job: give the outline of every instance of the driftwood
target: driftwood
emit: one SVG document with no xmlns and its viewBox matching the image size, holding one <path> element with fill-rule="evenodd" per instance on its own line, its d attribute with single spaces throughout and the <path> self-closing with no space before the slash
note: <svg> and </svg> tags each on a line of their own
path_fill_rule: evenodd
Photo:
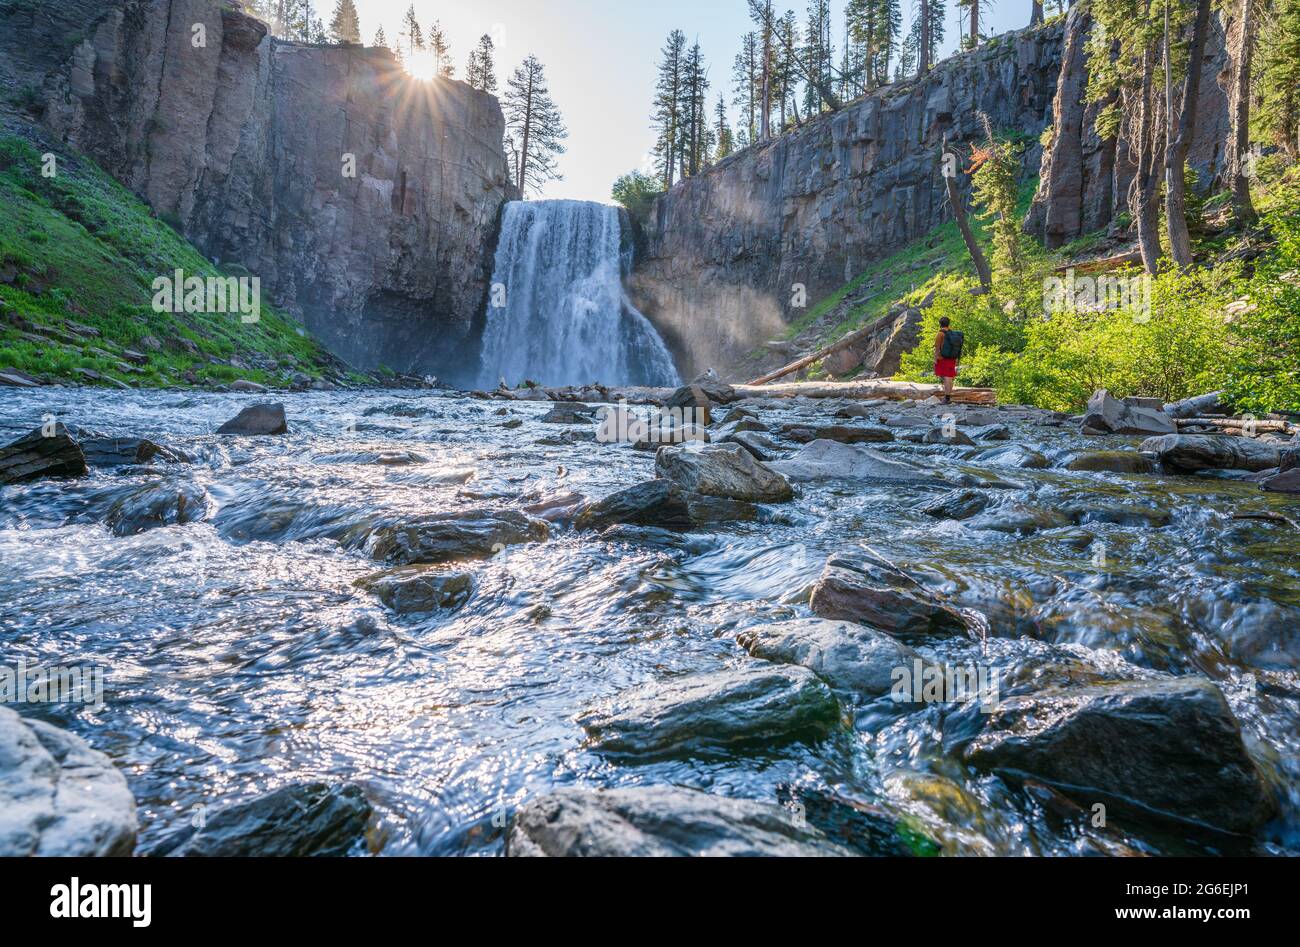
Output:
<svg viewBox="0 0 1300 947">
<path fill-rule="evenodd" d="M 1238 520 L 1256 520 L 1274 523 L 1288 526 L 1300 532 L 1300 523 L 1294 519 L 1283 514 L 1270 512 L 1262 513 L 1243 513 L 1234 515 L 1231 519 Z"/>
<path fill-rule="evenodd" d="M 783 398 L 797 397 L 820 398 L 839 398 L 859 400 L 882 398 L 893 400 L 914 400 L 921 401 L 934 396 L 942 396 L 943 390 L 940 385 L 893 381 L 888 379 L 872 379 L 853 382 L 797 382 L 780 385 L 737 385 L 734 390 L 743 398 L 760 398 L 764 397 Z M 953 403 L 985 405 L 997 405 L 997 395 L 993 389 L 957 388 L 952 392 Z"/>
<path fill-rule="evenodd" d="M 886 316 L 843 337 L 833 344 L 795 361 L 776 371 L 750 382 L 750 386 L 761 386 L 777 380 L 818 362 L 872 335 L 879 327 L 881 322 L 891 317 Z"/>
<path fill-rule="evenodd" d="M 980 280 L 981 286 L 986 293 L 992 289 L 992 279 L 991 270 L 984 254 L 973 234 L 956 184 L 954 167 L 954 175 L 948 175 L 945 168 L 943 175 L 948 200 L 957 224 Z M 945 161 L 949 153 L 947 138 L 945 134 L 942 149 Z"/>
<path fill-rule="evenodd" d="M 1108 257 L 1062 265 L 1057 267 L 1055 273 L 1064 274 L 1071 270 L 1077 275 L 1087 275 L 1129 265 L 1141 265 L 1142 259 L 1140 250 L 1133 250 Z"/>
<path fill-rule="evenodd" d="M 1180 428 L 1185 427 L 1201 426 L 1215 427 L 1228 432 L 1243 434 L 1248 430 L 1252 430 L 1256 433 L 1268 433 L 1293 434 L 1300 433 L 1300 425 L 1278 420 L 1256 420 L 1250 421 L 1234 418 L 1190 418 L 1186 419 L 1177 419 L 1176 423 Z"/>
</svg>

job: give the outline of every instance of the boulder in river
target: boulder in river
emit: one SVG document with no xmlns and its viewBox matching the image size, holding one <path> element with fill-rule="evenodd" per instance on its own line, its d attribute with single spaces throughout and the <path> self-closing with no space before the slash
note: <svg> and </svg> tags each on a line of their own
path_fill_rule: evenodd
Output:
<svg viewBox="0 0 1300 947">
<path fill-rule="evenodd" d="M 433 514 L 383 525 L 374 530 L 368 541 L 369 551 L 373 558 L 396 564 L 436 564 L 491 556 L 511 545 L 545 541 L 549 535 L 547 523 L 513 510 L 470 510 L 456 513 Z"/>
<path fill-rule="evenodd" d="M 921 443 L 929 445 L 970 446 L 975 446 L 975 441 L 965 433 L 959 430 L 945 430 L 943 426 L 934 426 L 924 432 L 921 438 Z"/>
<path fill-rule="evenodd" d="M 294 858 L 343 856 L 353 850 L 363 838 L 372 810 L 360 787 L 354 785 L 330 786 L 321 782 L 290 785 L 244 802 L 222 808 L 206 816 L 199 827 L 192 826 L 164 840 L 148 853 L 152 856 Z"/>
<path fill-rule="evenodd" d="M 579 403 L 556 403 L 552 410 L 540 419 L 541 423 L 563 425 L 590 425 L 595 419 L 596 409 L 585 404 Z"/>
<path fill-rule="evenodd" d="M 783 426 L 781 430 L 782 435 L 798 443 L 811 443 L 818 440 L 825 440 L 848 444 L 893 442 L 895 438 L 893 432 L 887 428 L 878 426 L 842 425 L 820 425 L 807 422 L 794 422 Z"/>
<path fill-rule="evenodd" d="M 439 610 L 459 608 L 472 594 L 474 587 L 473 577 L 465 572 L 437 572 L 418 568 L 397 570 L 367 577 L 358 581 L 356 585 L 375 594 L 386 607 L 399 614 L 421 614 Z"/>
<path fill-rule="evenodd" d="M 711 756 L 750 746 L 768 747 L 802 738 L 821 739 L 839 723 L 839 706 L 829 687 L 812 672 L 801 667 L 750 664 L 734 669 L 697 673 L 658 681 L 619 693 L 606 708 L 587 711 L 577 720 L 588 736 L 588 745 L 608 758 L 644 760 L 678 756 Z"/>
<path fill-rule="evenodd" d="M 754 431 L 737 431 L 719 438 L 720 443 L 728 443 L 737 444 L 745 449 L 758 461 L 767 462 L 778 459 L 782 455 L 783 449 L 776 441 L 762 433 Z"/>
<path fill-rule="evenodd" d="M 24 482 L 50 477 L 80 477 L 88 472 L 85 455 L 78 443 L 63 424 L 56 422 L 36 430 L 0 449 L 0 485 Z"/>
<path fill-rule="evenodd" d="M 965 520 L 982 512 L 994 502 L 987 494 L 978 490 L 968 489 L 959 489 L 944 494 L 920 507 L 919 512 L 937 519 Z"/>
<path fill-rule="evenodd" d="M 284 404 L 255 404 L 244 409 L 233 419 L 227 422 L 218 429 L 217 434 L 227 436 L 260 436 L 283 435 L 288 433 Z"/>
<path fill-rule="evenodd" d="M 833 843 L 819 830 L 796 818 L 796 812 L 767 803 L 722 797 L 684 788 L 659 786 L 601 791 L 566 787 L 526 803 L 515 815 L 507 838 L 506 853 L 511 857 L 849 857 L 855 852 Z"/>
<path fill-rule="evenodd" d="M 692 493 L 669 480 L 657 479 L 624 489 L 600 500 L 584 504 L 573 519 L 578 529 L 603 529 L 609 526 L 621 524 L 685 529 L 706 524 L 759 518 L 759 509 L 750 503 Z"/>
<path fill-rule="evenodd" d="M 1267 491 L 1285 493 L 1300 493 L 1300 467 L 1291 467 L 1261 481 L 1262 488 Z"/>
<path fill-rule="evenodd" d="M 871 556 L 856 557 L 834 556 L 828 562 L 812 593 L 810 604 L 813 612 L 824 618 L 857 622 L 893 635 L 916 636 L 957 636 L 965 633 L 966 625 L 961 614 L 900 569 L 883 559 Z"/>
<path fill-rule="evenodd" d="M 880 807 L 843 797 L 831 792 L 790 784 L 778 784 L 777 798 L 782 807 L 798 814 L 808 824 L 820 830 L 834 841 L 866 857 L 932 857 L 939 854 L 941 846 L 910 818 L 897 816 Z"/>
<path fill-rule="evenodd" d="M 1142 453 L 1134 451 L 1079 451 L 1068 456 L 1061 465 L 1064 469 L 1079 472 L 1105 472 L 1139 474 L 1146 474 L 1154 472 L 1154 463 Z"/>
<path fill-rule="evenodd" d="M 797 665 L 809 669 L 836 689 L 869 698 L 885 695 L 892 690 L 897 669 L 910 669 L 919 656 L 914 650 L 888 635 L 857 623 L 812 618 L 796 620 L 751 628 L 738 634 L 737 640 L 752 656 L 776 663 Z"/>
<path fill-rule="evenodd" d="M 842 444 L 834 441 L 820 440 L 804 446 L 793 457 L 770 463 L 769 467 L 792 481 L 802 482 L 832 479 L 850 479 L 886 482 L 942 484 L 941 480 L 920 466 L 893 458 L 865 446 Z"/>
<path fill-rule="evenodd" d="M 1096 392 L 1091 398 L 1082 423 L 1084 429 L 1106 434 L 1137 435 L 1153 435 L 1176 434 L 1178 425 L 1160 408 L 1137 398 L 1116 399 L 1103 389 Z"/>
<path fill-rule="evenodd" d="M 720 444 L 699 447 L 691 446 L 662 447 L 656 457 L 656 476 L 673 482 L 689 493 L 755 503 L 781 503 L 793 499 L 793 489 L 785 478 L 762 464 L 740 445 Z"/>
<path fill-rule="evenodd" d="M 965 432 L 976 441 L 1006 441 L 1011 439 L 1011 431 L 1005 424 L 989 424 L 971 428 Z"/>
<path fill-rule="evenodd" d="M 981 463 L 1024 469 L 1045 469 L 1050 466 L 1050 462 L 1043 454 L 1022 445 L 1017 444 L 999 448 L 979 454 L 976 460 Z"/>
<path fill-rule="evenodd" d="M 978 768 L 1019 778 L 1032 777 L 1053 786 L 1086 806 L 1103 801 L 1170 819 L 1241 833 L 1252 831 L 1272 816 L 1276 804 L 1244 745 L 1240 728 L 1218 686 L 1199 676 L 1048 689 L 1002 700 L 991 712 L 978 735 L 963 748 L 966 760 Z"/>
<path fill-rule="evenodd" d="M 663 406 L 686 424 L 710 425 L 712 421 L 712 403 L 707 393 L 699 385 L 689 385 L 678 389 L 665 401 Z"/>
<path fill-rule="evenodd" d="M 209 509 L 207 492 L 195 483 L 163 480 L 128 489 L 120 494 L 110 505 L 105 520 L 106 525 L 116 537 L 135 535 L 154 528 L 202 521 L 207 517 Z"/>
<path fill-rule="evenodd" d="M 737 401 L 740 397 L 732 386 L 724 383 L 716 369 L 710 368 L 703 372 L 692 380 L 691 385 L 702 390 L 712 402 L 724 405 Z"/>
<path fill-rule="evenodd" d="M 93 749 L 81 738 L 43 722 L 24 718 L 9 708 L 0 705 L 0 857 L 85 857 L 130 856 L 134 850 L 138 826 L 135 801 L 124 777 L 105 755 Z"/>
<path fill-rule="evenodd" d="M 1193 473 L 1203 470 L 1241 470 L 1259 473 L 1280 466 L 1281 456 L 1279 445 L 1250 438 L 1221 435 L 1196 435 L 1182 434 L 1150 438 L 1142 443 L 1141 451 L 1155 454 L 1164 468 L 1175 473 Z"/>
</svg>

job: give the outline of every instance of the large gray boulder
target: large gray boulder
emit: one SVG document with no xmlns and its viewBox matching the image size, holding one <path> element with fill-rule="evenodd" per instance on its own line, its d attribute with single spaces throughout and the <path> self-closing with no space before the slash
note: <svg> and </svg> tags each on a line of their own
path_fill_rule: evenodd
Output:
<svg viewBox="0 0 1300 947">
<path fill-rule="evenodd" d="M 202 521 L 207 517 L 209 510 L 208 495 L 201 486 L 187 481 L 161 480 L 120 491 L 110 504 L 105 519 L 105 524 L 115 536 L 135 535 L 154 528 Z"/>
<path fill-rule="evenodd" d="M 905 669 L 910 672 L 919 655 L 914 650 L 888 635 L 857 623 L 819 619 L 802 619 L 757 627 L 741 632 L 736 640 L 754 657 L 777 663 L 792 664 L 807 668 L 838 690 L 848 691 L 867 698 L 878 697 L 889 693 L 893 688 L 896 670 Z"/>
<path fill-rule="evenodd" d="M 424 568 L 405 568 L 362 578 L 355 585 L 375 594 L 386 607 L 398 614 L 416 614 L 458 608 L 473 594 L 474 579 L 469 573 L 431 571 Z"/>
<path fill-rule="evenodd" d="M 236 417 L 222 425 L 217 431 L 218 436 L 264 436 L 283 435 L 288 433 L 288 429 L 284 404 L 256 404 L 243 409 Z"/>
<path fill-rule="evenodd" d="M 848 857 L 855 853 L 830 841 L 825 834 L 798 818 L 796 811 L 770 804 L 722 797 L 682 788 L 660 787 L 609 790 L 561 789 L 523 805 L 513 819 L 507 839 L 507 855 L 511 857 Z"/>
<path fill-rule="evenodd" d="M 742 446 L 733 444 L 718 444 L 703 446 L 661 447 L 656 457 L 656 475 L 677 484 L 689 493 L 748 502 L 767 503 L 787 502 L 793 498 L 793 489 L 787 480 L 758 461 Z"/>
<path fill-rule="evenodd" d="M 919 636 L 952 636 L 965 634 L 966 624 L 960 613 L 892 564 L 882 559 L 865 555 L 860 557 L 835 556 L 830 559 L 813 590 L 810 605 L 814 614 L 827 619 L 851 621 L 878 629 L 892 635 Z"/>
<path fill-rule="evenodd" d="M 1300 493 L 1300 448 L 1288 447 L 1280 453 L 1280 473 L 1262 481 L 1262 488 L 1272 492 L 1295 493 Z"/>
<path fill-rule="evenodd" d="M 1127 398 L 1121 401 L 1111 396 L 1107 390 L 1103 389 L 1096 392 L 1090 400 L 1083 422 L 1083 430 L 1109 434 L 1140 435 L 1153 435 L 1172 434 L 1177 432 L 1177 424 L 1159 407 L 1139 398 Z"/>
<path fill-rule="evenodd" d="M 36 430 L 0 449 L 0 485 L 24 482 L 50 477 L 80 477 L 88 472 L 86 458 L 78 443 L 60 422 Z"/>
<path fill-rule="evenodd" d="M 805 482 L 832 479 L 850 479 L 886 482 L 939 484 L 943 482 L 920 466 L 892 458 L 865 446 L 844 444 L 827 440 L 819 440 L 806 445 L 790 458 L 769 463 L 769 467 L 792 481 Z"/>
<path fill-rule="evenodd" d="M 600 500 L 582 504 L 573 519 L 578 529 L 601 529 L 620 524 L 683 529 L 722 522 L 752 520 L 758 517 L 759 509 L 750 503 L 692 493 L 670 480 L 656 479 L 624 489 Z"/>
<path fill-rule="evenodd" d="M 895 438 L 894 433 L 887 428 L 878 426 L 844 425 L 829 425 L 810 422 L 793 422 L 783 426 L 781 430 L 782 435 L 798 443 L 811 443 L 818 440 L 825 440 L 848 444 L 893 442 Z"/>
<path fill-rule="evenodd" d="M 965 759 L 977 768 L 1046 782 L 1085 805 L 1107 801 L 1170 819 L 1247 833 L 1269 819 L 1277 806 L 1243 743 L 1240 727 L 1218 687 L 1204 678 L 1190 677 L 1049 689 L 1000 701 L 979 734 L 964 748 Z"/>
<path fill-rule="evenodd" d="M 800 738 L 821 738 L 839 722 L 839 707 L 829 687 L 806 668 L 754 664 L 739 668 L 672 678 L 622 692 L 606 707 L 585 712 L 578 721 L 588 736 L 588 745 L 609 758 L 650 759 L 674 756 L 714 755 L 735 747 L 756 746 L 768 747 Z"/>
<path fill-rule="evenodd" d="M 138 829 L 135 802 L 126 781 L 107 756 L 91 748 L 83 739 L 40 721 L 24 719 L 7 707 L 0 706 L 0 857 L 46 856 L 51 857 L 131 856 Z"/>
<path fill-rule="evenodd" d="M 1179 473 L 1193 473 L 1203 470 L 1241 470 L 1258 472 L 1280 467 L 1281 456 L 1279 445 L 1250 438 L 1221 435 L 1202 435 L 1183 434 L 1150 438 L 1142 443 L 1141 451 L 1155 454 L 1165 469 Z"/>
<path fill-rule="evenodd" d="M 512 545 L 546 541 L 549 535 L 548 525 L 543 521 L 512 510 L 472 510 L 455 513 L 433 514 L 380 526 L 374 530 L 367 542 L 368 550 L 374 559 L 401 565 L 434 564 L 489 557 Z"/>
</svg>

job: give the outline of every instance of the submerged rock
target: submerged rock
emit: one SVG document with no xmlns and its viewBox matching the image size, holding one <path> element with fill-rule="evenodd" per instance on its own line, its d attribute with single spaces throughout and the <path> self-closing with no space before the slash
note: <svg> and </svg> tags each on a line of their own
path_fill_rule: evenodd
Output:
<svg viewBox="0 0 1300 947">
<path fill-rule="evenodd" d="M 515 511 L 470 510 L 462 512 L 429 515 L 378 527 L 368 539 L 369 552 L 374 559 L 401 564 L 435 564 L 475 558 L 486 558 L 511 545 L 545 541 L 550 533 L 545 522 Z"/>
<path fill-rule="evenodd" d="M 541 423 L 563 425 L 587 425 L 594 422 L 596 409 L 585 404 L 579 403 L 557 403 L 552 410 L 540 419 Z"/>
<path fill-rule="evenodd" d="M 675 756 L 714 755 L 745 746 L 769 746 L 802 738 L 820 739 L 839 723 L 839 707 L 828 686 L 805 668 L 748 665 L 741 668 L 669 678 L 617 694 L 607 709 L 588 711 L 577 720 L 587 734 L 589 746 L 604 755 L 620 759 L 643 760 Z"/>
<path fill-rule="evenodd" d="M 9 708 L 0 705 L 0 857 L 85 857 L 130 856 L 134 849 L 138 827 L 135 802 L 124 777 L 105 755 L 93 749 L 81 738 L 40 721 L 25 719 Z"/>
<path fill-rule="evenodd" d="M 523 805 L 512 821 L 506 848 L 509 857 L 848 857 L 854 853 L 832 842 L 818 829 L 799 825 L 794 812 L 771 804 L 721 797 L 675 786 L 608 790 L 561 789 Z"/>
<path fill-rule="evenodd" d="M 871 698 L 889 693 L 893 686 L 897 668 L 910 669 L 919 656 L 914 650 L 888 635 L 857 623 L 819 619 L 802 619 L 757 627 L 741 632 L 736 639 L 752 656 L 776 663 L 799 665 L 810 670 L 835 688 Z"/>
<path fill-rule="evenodd" d="M 960 613 L 892 564 L 882 559 L 864 557 L 851 559 L 838 555 L 831 558 L 813 590 L 810 605 L 815 614 L 824 618 L 853 621 L 895 635 L 918 636 L 949 636 L 965 634 L 966 625 Z"/>
<path fill-rule="evenodd" d="M 756 519 L 759 514 L 758 508 L 746 502 L 691 493 L 671 481 L 659 479 L 635 485 L 598 501 L 586 503 L 577 512 L 574 521 L 578 529 L 600 529 L 619 524 L 681 528 L 731 521 Z"/>
<path fill-rule="evenodd" d="M 1041 530 L 1057 528 L 1072 524 L 1070 517 L 1055 509 L 1049 509 L 1022 503 L 1010 503 L 982 513 L 967 521 L 967 526 L 973 530 L 987 530 L 1024 535 L 1029 535 Z"/>
<path fill-rule="evenodd" d="M 131 489 L 112 502 L 106 515 L 105 522 L 114 535 L 121 537 L 139 534 L 153 528 L 203 521 L 207 517 L 209 510 L 208 495 L 202 487 L 190 482 L 159 481 Z"/>
<path fill-rule="evenodd" d="M 1148 404 L 1141 399 L 1127 398 L 1122 401 L 1116 399 L 1103 389 L 1095 393 L 1090 400 L 1082 423 L 1085 429 L 1109 434 L 1144 435 L 1177 434 L 1177 424 L 1162 409 L 1158 403 Z"/>
<path fill-rule="evenodd" d="M 1087 806 L 1104 800 L 1178 821 L 1201 824 L 1233 832 L 1249 832 L 1270 818 L 1276 806 L 1243 743 L 1240 728 L 1220 690 L 1205 678 L 1191 677 L 1049 689 L 1000 701 L 982 730 L 963 750 L 966 760 L 980 769 L 1040 779 Z"/>
<path fill-rule="evenodd" d="M 656 473 L 658 477 L 671 481 L 690 493 L 755 503 L 778 503 L 792 500 L 794 493 L 788 481 L 759 462 L 741 446 L 720 444 L 700 447 L 663 447 L 656 456 Z"/>
<path fill-rule="evenodd" d="M 222 808 L 206 817 L 201 827 L 191 827 L 166 839 L 150 852 L 151 856 L 292 858 L 344 856 L 362 840 L 372 811 L 360 787 L 351 784 L 333 787 L 320 782 L 291 785 L 245 802 Z"/>
<path fill-rule="evenodd" d="M 89 472 L 83 450 L 62 423 L 56 423 L 32 432 L 0 449 L 0 485 L 24 482 L 45 478 L 62 477 L 80 477 Z"/>
<path fill-rule="evenodd" d="M 1105 472 L 1140 474 L 1152 473 L 1155 469 L 1152 461 L 1141 453 L 1133 451 L 1082 451 L 1069 455 L 1061 465 L 1064 469 L 1072 471 Z"/>
<path fill-rule="evenodd" d="M 799 443 L 809 443 L 819 440 L 826 440 L 847 444 L 891 442 L 895 440 L 894 433 L 885 427 L 841 425 L 818 425 L 805 422 L 785 424 L 781 430 L 781 434 Z"/>
<path fill-rule="evenodd" d="M 958 489 L 942 495 L 920 507 L 919 511 L 924 514 L 939 519 L 963 520 L 979 514 L 994 502 L 988 495 L 980 491 L 971 489 Z"/>
<path fill-rule="evenodd" d="M 1141 450 L 1155 454 L 1162 465 L 1171 472 L 1192 473 L 1203 470 L 1240 470 L 1259 472 L 1279 467 L 1281 459 L 1278 445 L 1249 438 L 1220 435 L 1170 435 L 1146 440 L 1141 444 Z"/>
<path fill-rule="evenodd" d="M 792 811 L 836 842 L 864 856 L 871 857 L 933 857 L 939 854 L 940 846 L 911 819 L 897 816 L 880 807 L 842 797 L 834 793 L 788 784 L 780 784 L 777 788 L 777 798 L 782 807 Z"/>
<path fill-rule="evenodd" d="M 982 453 L 976 458 L 979 462 L 1022 469 L 1047 469 L 1050 465 L 1048 459 L 1042 454 L 1022 445 L 1017 444 Z"/>
<path fill-rule="evenodd" d="M 757 461 L 768 462 L 777 459 L 782 455 L 783 449 L 776 441 L 760 432 L 740 430 L 719 438 L 720 443 L 733 443 L 742 447 L 752 455 Z"/>
<path fill-rule="evenodd" d="M 416 569 L 407 569 L 366 577 L 357 582 L 358 586 L 373 593 L 391 610 L 400 614 L 413 614 L 460 608 L 474 591 L 473 577 L 466 573 L 445 573 Z"/>
<path fill-rule="evenodd" d="M 1006 441 L 1011 439 L 1011 430 L 1004 424 L 989 424 L 971 428 L 966 432 L 970 437 L 978 441 Z"/>
<path fill-rule="evenodd" d="M 868 447 L 843 444 L 833 441 L 819 440 L 807 445 L 792 457 L 771 463 L 769 467 L 792 481 L 803 482 L 830 479 L 846 479 L 873 480 L 885 482 L 942 483 L 938 478 L 919 466 L 889 457 Z"/>
<path fill-rule="evenodd" d="M 262 436 L 283 435 L 288 433 L 284 404 L 255 404 L 244 409 L 233 419 L 227 422 L 217 430 L 217 435 L 230 436 Z"/>
<path fill-rule="evenodd" d="M 953 430 L 946 432 L 942 426 L 935 426 L 924 432 L 921 437 L 921 443 L 929 445 L 970 446 L 975 446 L 975 442 L 965 433 L 959 430 Z"/>
</svg>

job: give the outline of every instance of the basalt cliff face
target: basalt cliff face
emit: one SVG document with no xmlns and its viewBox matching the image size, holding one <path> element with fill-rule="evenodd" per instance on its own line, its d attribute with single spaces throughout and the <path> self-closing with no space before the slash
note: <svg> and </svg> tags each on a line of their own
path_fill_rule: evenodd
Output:
<svg viewBox="0 0 1300 947">
<path fill-rule="evenodd" d="M 6 81 L 27 91 L 48 130 L 90 155 L 216 261 L 242 266 L 262 279 L 264 290 L 341 356 L 359 367 L 435 373 L 450 380 L 473 374 L 501 205 L 513 195 L 502 149 L 503 118 L 497 99 L 454 81 L 409 81 L 388 51 L 348 47 L 316 47 L 275 41 L 259 21 L 209 0 L 65 0 L 58 4 L 0 4 L 0 68 Z"/>
<path fill-rule="evenodd" d="M 995 128 L 1036 137 L 1048 122 L 1060 65 L 1061 28 L 1053 27 L 1007 34 L 972 53 L 951 58 L 922 79 L 891 85 L 786 135 L 747 150 L 682 183 L 658 200 L 634 281 L 634 298 L 670 338 L 687 375 L 707 365 L 733 366 L 740 357 L 799 317 L 799 286 L 805 287 L 808 306 L 845 283 L 872 261 L 924 235 L 950 217 L 939 163 L 944 137 L 960 148 L 983 133 L 978 114 L 986 112 Z"/>
</svg>

